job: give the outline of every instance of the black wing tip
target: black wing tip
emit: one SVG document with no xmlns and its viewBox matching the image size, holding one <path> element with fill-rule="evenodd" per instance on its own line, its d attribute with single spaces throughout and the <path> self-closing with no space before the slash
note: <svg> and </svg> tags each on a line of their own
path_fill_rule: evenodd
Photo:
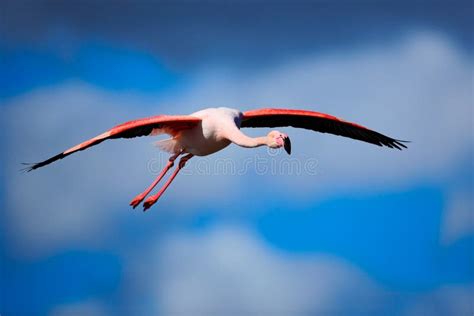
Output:
<svg viewBox="0 0 474 316">
<path fill-rule="evenodd" d="M 403 140 L 395 139 L 393 140 L 399 143 L 410 143 L 413 141 Z"/>
<path fill-rule="evenodd" d="M 20 169 L 19 170 L 19 171 L 24 173 L 25 172 L 30 172 L 38 168 L 39 163 L 21 163 L 21 165 L 28 166 Z"/>
<path fill-rule="evenodd" d="M 395 148 L 399 150 L 407 149 L 408 148 L 406 144 L 411 143 L 411 141 L 401 140 L 396 139 L 392 139 L 390 142 L 388 147 L 393 148 Z"/>
<path fill-rule="evenodd" d="M 61 154 L 59 154 L 48 159 L 44 161 L 36 163 L 21 163 L 22 165 L 26 165 L 27 167 L 20 169 L 20 171 L 25 172 L 30 172 L 34 170 L 49 164 L 55 161 L 63 158 L 69 154 L 59 153 Z"/>
</svg>

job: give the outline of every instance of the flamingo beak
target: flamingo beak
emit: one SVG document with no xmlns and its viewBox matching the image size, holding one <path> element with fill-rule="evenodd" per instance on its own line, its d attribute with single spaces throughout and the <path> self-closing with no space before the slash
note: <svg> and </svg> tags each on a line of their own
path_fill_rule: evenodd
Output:
<svg viewBox="0 0 474 316">
<path fill-rule="evenodd" d="M 287 136 L 283 138 L 284 144 L 284 150 L 289 154 L 287 155 L 291 155 L 291 142 L 289 137 Z"/>
</svg>

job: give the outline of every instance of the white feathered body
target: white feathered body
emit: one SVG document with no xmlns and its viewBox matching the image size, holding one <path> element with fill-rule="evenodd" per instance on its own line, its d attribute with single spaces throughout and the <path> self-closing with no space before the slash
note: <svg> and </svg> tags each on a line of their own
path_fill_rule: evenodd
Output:
<svg viewBox="0 0 474 316">
<path fill-rule="evenodd" d="M 205 156 L 216 152 L 228 146 L 231 142 L 226 136 L 233 132 L 239 132 L 242 115 L 241 111 L 223 107 L 218 108 L 209 108 L 191 114 L 190 116 L 203 119 L 198 125 L 193 128 L 182 131 L 175 137 L 157 142 L 156 145 L 163 150 L 172 153 L 177 153 L 183 151 L 198 156 Z"/>
</svg>

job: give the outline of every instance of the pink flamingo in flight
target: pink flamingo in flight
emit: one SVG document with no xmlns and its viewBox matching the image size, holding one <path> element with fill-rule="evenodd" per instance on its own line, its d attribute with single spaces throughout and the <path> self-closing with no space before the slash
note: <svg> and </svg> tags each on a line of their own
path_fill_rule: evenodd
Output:
<svg viewBox="0 0 474 316">
<path fill-rule="evenodd" d="M 394 139 L 354 123 L 348 122 L 333 116 L 313 111 L 285 109 L 260 109 L 243 112 L 233 109 L 221 107 L 204 109 L 189 115 L 182 116 L 160 115 L 131 121 L 118 125 L 107 131 L 95 137 L 66 150 L 42 162 L 32 164 L 24 170 L 29 171 L 42 167 L 71 154 L 88 148 L 109 139 L 159 135 L 165 133 L 172 137 L 157 143 L 160 148 L 172 154 L 163 170 L 146 190 L 134 198 L 130 204 L 134 208 L 138 206 L 173 166 L 176 159 L 182 154 L 177 167 L 165 184 L 156 194 L 151 196 L 143 203 L 144 211 L 150 208 L 162 195 L 188 160 L 195 156 L 206 156 L 223 149 L 231 143 L 247 148 L 266 146 L 273 148 L 283 148 L 289 155 L 291 151 L 291 143 L 288 135 L 276 130 L 272 131 L 265 136 L 253 138 L 242 133 L 240 129 L 250 127 L 280 127 L 289 126 L 347 137 L 377 145 L 398 149 L 407 148 L 400 140 Z"/>
</svg>

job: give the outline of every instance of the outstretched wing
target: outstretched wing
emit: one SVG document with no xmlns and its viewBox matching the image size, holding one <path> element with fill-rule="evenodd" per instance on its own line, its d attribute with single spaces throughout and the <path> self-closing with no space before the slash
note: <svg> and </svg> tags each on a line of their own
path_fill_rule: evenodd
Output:
<svg viewBox="0 0 474 316">
<path fill-rule="evenodd" d="M 83 150 L 100 143 L 108 139 L 127 138 L 154 135 L 165 133 L 175 136 L 177 135 L 183 130 L 189 129 L 201 122 L 200 118 L 189 116 L 174 116 L 160 115 L 151 117 L 134 120 L 118 125 L 103 133 L 93 138 L 83 142 L 42 162 L 32 164 L 24 169 L 28 172 L 46 165 L 63 158 L 75 152 Z"/>
<path fill-rule="evenodd" d="M 407 148 L 401 140 L 394 139 L 360 125 L 340 119 L 330 115 L 313 111 L 285 109 L 269 109 L 250 110 L 243 113 L 241 127 L 283 127 L 288 126 L 307 129 L 319 132 L 332 134 L 351 138 L 381 146 L 385 146 L 398 149 Z"/>
</svg>

